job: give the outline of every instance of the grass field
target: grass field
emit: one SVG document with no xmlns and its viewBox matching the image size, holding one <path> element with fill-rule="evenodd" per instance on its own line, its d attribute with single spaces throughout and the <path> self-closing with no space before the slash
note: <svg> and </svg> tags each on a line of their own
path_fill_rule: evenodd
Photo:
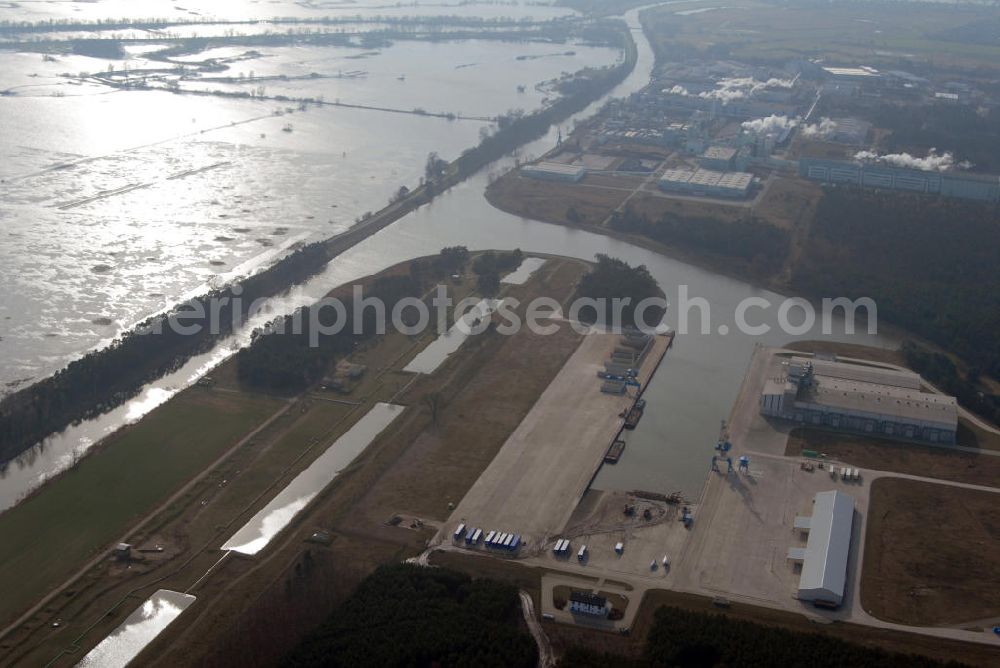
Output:
<svg viewBox="0 0 1000 668">
<path fill-rule="evenodd" d="M 161 406 L 137 424 L 112 437 L 97 453 L 82 460 L 76 467 L 17 506 L 0 515 L 0 622 L 9 622 L 16 613 L 81 566 L 84 562 L 125 532 L 130 525 L 197 473 L 281 407 L 282 403 L 273 399 L 215 392 L 194 387 Z"/>
<path fill-rule="evenodd" d="M 901 479 L 879 479 L 872 484 L 861 584 L 861 595 L 864 608 L 880 619 L 913 625 L 958 624 L 1000 616 L 1000 580 L 995 576 L 1000 569 L 1000 516 L 997 512 L 1000 494 Z"/>
<path fill-rule="evenodd" d="M 977 666 L 991 666 L 995 664 L 995 649 L 988 645 L 979 645 L 915 634 L 848 623 L 818 624 L 801 614 L 732 601 L 726 608 L 715 607 L 711 598 L 688 593 L 662 590 L 651 590 L 646 593 L 632 629 L 632 639 L 642 639 L 650 631 L 655 610 L 664 605 L 700 612 L 722 614 L 731 618 L 752 621 L 759 624 L 779 626 L 803 633 L 817 633 L 868 646 L 876 646 L 894 652 L 923 655 L 945 662 L 955 661 Z"/>
<path fill-rule="evenodd" d="M 788 439 L 785 455 L 798 456 L 804 449 L 826 454 L 832 459 L 867 469 L 895 472 L 980 485 L 991 486 L 1000 481 L 1000 457 L 990 455 L 946 450 L 942 448 L 845 434 L 800 428 L 792 431 Z"/>
<path fill-rule="evenodd" d="M 898 365 L 905 365 L 905 360 L 903 356 L 897 349 L 877 348 L 862 345 L 829 341 L 795 341 L 785 345 L 788 349 L 810 353 L 828 353 L 840 356 Z"/>
</svg>

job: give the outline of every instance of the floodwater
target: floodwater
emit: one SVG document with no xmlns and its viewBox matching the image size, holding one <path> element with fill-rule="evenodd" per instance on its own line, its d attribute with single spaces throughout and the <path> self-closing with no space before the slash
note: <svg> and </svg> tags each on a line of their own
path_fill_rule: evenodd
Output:
<svg viewBox="0 0 1000 668">
<path fill-rule="evenodd" d="M 323 489 L 346 467 L 395 419 L 403 413 L 404 407 L 379 402 L 309 466 L 297 476 L 269 503 L 240 529 L 222 546 L 222 550 L 231 550 L 249 555 L 257 554 Z"/>
<path fill-rule="evenodd" d="M 94 648 L 77 664 L 78 668 L 124 668 L 151 642 L 188 607 L 196 600 L 195 596 L 162 589 L 148 599 L 108 636 Z"/>
<path fill-rule="evenodd" d="M 472 335 L 481 332 L 487 318 L 497 310 L 502 300 L 482 299 L 451 326 L 447 331 L 440 334 L 438 338 L 420 352 L 402 371 L 427 374 L 432 373 Z"/>
<path fill-rule="evenodd" d="M 830 335 L 816 327 L 798 336 L 785 335 L 778 330 L 777 307 L 753 312 L 752 322 L 772 328 L 766 336 L 741 335 L 732 324 L 737 303 L 749 297 L 763 297 L 779 303 L 781 296 L 745 283 L 612 238 L 513 216 L 492 207 L 482 195 L 491 177 L 513 166 L 513 158 L 500 161 L 339 256 L 310 281 L 269 302 L 269 307 L 240 331 L 220 342 L 213 350 L 190 360 L 183 368 L 151 384 L 140 398 L 95 420 L 88 421 L 51 438 L 8 468 L 0 485 L 0 509 L 7 508 L 49 476 L 68 467 L 76 455 L 84 453 L 94 442 L 121 426 L 139 403 L 162 397 L 161 390 L 174 393 L 197 380 L 250 341 L 251 331 L 273 318 L 320 299 L 334 288 L 412 258 L 437 252 L 444 246 L 463 244 L 472 249 L 512 249 L 569 256 L 590 260 L 599 252 L 647 267 L 672 302 L 664 321 L 677 330 L 679 285 L 686 285 L 691 298 L 702 297 L 711 305 L 711 328 L 708 334 L 679 334 L 663 364 L 645 392 L 650 408 L 633 434 L 621 462 L 603 468 L 594 483 L 600 489 L 679 491 L 696 498 L 706 477 L 721 418 L 728 416 L 755 344 L 779 345 L 794 339 L 825 339 L 888 347 L 898 344 L 890 336 L 845 333 L 841 320 L 834 320 Z M 654 58 L 633 11 L 626 15 L 640 51 L 636 71 L 610 95 L 624 96 L 648 84 Z M 542 154 L 554 145 L 558 134 L 554 128 L 547 136 L 519 150 L 521 160 Z M 600 102 L 580 114 L 577 119 L 594 113 Z M 723 324 L 731 330 L 725 336 L 717 330 Z"/>
<path fill-rule="evenodd" d="M 519 285 L 523 284 L 539 269 L 545 264 L 546 260 L 543 258 L 530 258 L 524 258 L 521 264 L 517 269 L 501 279 L 501 283 Z"/>
<path fill-rule="evenodd" d="M 294 246 L 345 232 L 364 213 L 379 210 L 401 186 L 418 184 L 429 152 L 449 161 L 477 142 L 491 123 L 314 104 L 302 110 L 296 102 L 176 94 L 161 90 L 119 90 L 62 75 L 105 71 L 109 61 L 75 54 L 45 59 L 38 53 L 0 52 L 0 104 L 0 300 L 0 396 L 55 372 L 88 350 L 104 346 L 146 317 L 273 262 Z M 550 82 L 568 71 L 612 64 L 620 58 L 619 50 L 576 44 L 516 43 L 479 40 L 430 42 L 403 40 L 376 50 L 343 46 L 256 46 L 255 54 L 229 64 L 227 70 L 180 81 L 181 91 L 214 90 L 250 94 L 262 86 L 270 97 L 323 99 L 328 102 L 491 118 L 512 109 L 535 110 L 552 97 Z M 165 67 L 134 54 L 115 68 Z M 227 55 L 247 54 L 248 48 L 234 48 Z M 206 81 L 214 77 L 233 77 L 233 82 Z"/>
<path fill-rule="evenodd" d="M 531 0 L 506 0 L 502 2 L 457 0 L 349 0 L 301 0 L 293 2 L 280 0 L 263 3 L 256 0 L 188 0 L 181 4 L 168 0 L 95 0 L 67 3 L 54 0 L 47 2 L 7 2 L 0 6 L 0 20 L 39 21 L 70 19 L 84 21 L 93 21 L 109 18 L 144 19 L 150 17 L 198 21 L 207 19 L 226 20 L 265 19 L 275 17 L 314 18 L 344 16 L 384 16 L 388 17 L 429 16 L 458 16 L 492 18 L 510 18 L 543 20 L 573 14 L 572 10 L 546 2 Z"/>
</svg>

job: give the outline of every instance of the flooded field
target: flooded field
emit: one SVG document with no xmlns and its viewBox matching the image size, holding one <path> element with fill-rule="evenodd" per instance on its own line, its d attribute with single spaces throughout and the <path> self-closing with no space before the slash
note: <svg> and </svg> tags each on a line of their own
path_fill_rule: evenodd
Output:
<svg viewBox="0 0 1000 668">
<path fill-rule="evenodd" d="M 131 44 L 121 60 L 60 52 L 56 56 L 0 49 L 0 114 L 2 118 L 0 175 L 3 191 L 0 296 L 0 395 L 54 372 L 89 349 L 102 346 L 146 317 L 193 295 L 271 263 L 294 246 L 341 233 L 367 213 L 382 208 L 401 186 L 418 185 L 429 153 L 450 160 L 477 143 L 493 118 L 514 108 L 531 112 L 555 98 L 549 83 L 568 72 L 615 63 L 621 55 L 614 49 L 584 45 L 484 40 L 428 41 L 404 39 L 370 48 L 355 45 L 210 46 L 161 61 L 146 56 L 170 41 Z M 287 2 L 268 7 L 279 15 L 326 16 L 324 12 L 389 10 L 400 15 L 508 11 L 502 16 L 542 16 L 551 8 L 516 5 L 440 5 L 397 7 Z M 0 19 L 32 20 L 32 12 L 61 11 L 64 20 L 135 16 L 134 3 L 98 2 L 66 6 L 43 3 L 0 9 Z M 147 82 L 151 90 L 116 88 L 100 83 L 109 70 Z M 173 93 L 156 76 L 187 66 Z M 256 16 L 260 7 L 226 3 L 233 16 Z M 476 118 L 451 120 L 413 112 L 421 111 Z M 213 58 L 207 72 L 195 68 Z M 302 105 L 303 97 L 325 103 Z"/>
<path fill-rule="evenodd" d="M 346 467 L 395 419 L 402 414 L 404 407 L 379 402 L 350 429 L 338 439 L 306 469 L 297 476 L 269 503 L 232 536 L 221 548 L 249 555 L 258 553 L 325 487 Z"/>
</svg>

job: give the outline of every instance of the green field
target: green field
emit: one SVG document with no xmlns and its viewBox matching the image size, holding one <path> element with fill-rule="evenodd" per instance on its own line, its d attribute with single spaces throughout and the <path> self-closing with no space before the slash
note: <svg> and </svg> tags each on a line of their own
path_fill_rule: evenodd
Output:
<svg viewBox="0 0 1000 668">
<path fill-rule="evenodd" d="M 280 400 L 217 392 L 196 388 L 180 394 L 136 424 L 111 437 L 98 456 L 85 458 L 73 469 L 0 517 L 0 623 L 5 623 L 79 568 L 90 558 L 126 532 L 130 526 L 282 406 Z"/>
</svg>

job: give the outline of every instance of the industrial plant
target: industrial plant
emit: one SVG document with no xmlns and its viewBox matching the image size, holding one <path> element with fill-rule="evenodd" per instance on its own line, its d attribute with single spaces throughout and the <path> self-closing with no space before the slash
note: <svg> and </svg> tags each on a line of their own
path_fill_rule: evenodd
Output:
<svg viewBox="0 0 1000 668">
<path fill-rule="evenodd" d="M 782 365 L 783 375 L 767 380 L 760 397 L 760 411 L 762 415 L 805 424 L 861 433 L 877 434 L 914 441 L 933 443 L 955 443 L 957 431 L 957 403 L 954 397 L 921 391 L 921 378 L 912 372 L 879 368 L 836 360 L 810 360 L 800 357 L 794 357 Z"/>
</svg>

